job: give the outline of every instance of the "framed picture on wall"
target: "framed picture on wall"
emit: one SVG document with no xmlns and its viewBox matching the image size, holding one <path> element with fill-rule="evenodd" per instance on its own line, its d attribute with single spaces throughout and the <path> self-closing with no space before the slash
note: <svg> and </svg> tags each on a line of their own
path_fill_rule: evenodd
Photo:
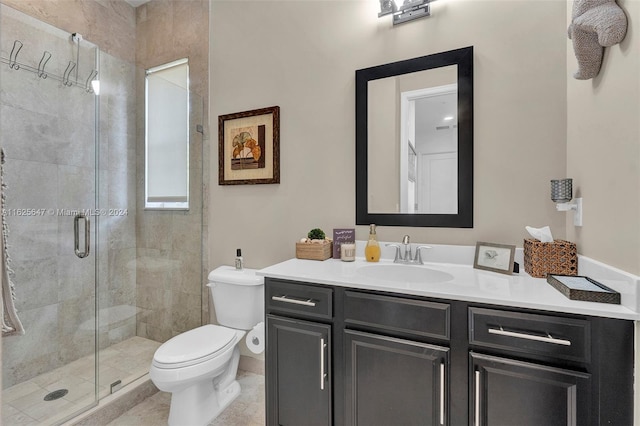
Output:
<svg viewBox="0 0 640 426">
<path fill-rule="evenodd" d="M 515 245 L 510 245 L 481 242 L 477 242 L 474 261 L 474 268 L 507 274 L 513 274 L 514 266 Z"/>
<path fill-rule="evenodd" d="M 279 158 L 279 106 L 265 108 L 223 115 L 219 116 L 218 121 L 219 151 L 219 185 L 256 184 L 273 184 L 280 183 Z"/>
</svg>

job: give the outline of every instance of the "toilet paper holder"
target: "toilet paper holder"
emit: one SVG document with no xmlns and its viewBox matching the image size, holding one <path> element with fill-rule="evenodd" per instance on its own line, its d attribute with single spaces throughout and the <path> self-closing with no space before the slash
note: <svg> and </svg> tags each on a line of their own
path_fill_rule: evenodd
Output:
<svg viewBox="0 0 640 426">
<path fill-rule="evenodd" d="M 251 329 L 247 334 L 245 341 L 248 349 L 252 352 L 256 354 L 262 353 L 265 348 L 264 344 L 265 340 L 265 322 L 260 322 Z"/>
</svg>

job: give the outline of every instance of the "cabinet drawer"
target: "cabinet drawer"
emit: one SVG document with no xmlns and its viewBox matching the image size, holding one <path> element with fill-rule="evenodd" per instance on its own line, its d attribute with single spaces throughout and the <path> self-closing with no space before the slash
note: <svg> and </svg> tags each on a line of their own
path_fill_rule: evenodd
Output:
<svg viewBox="0 0 640 426">
<path fill-rule="evenodd" d="M 469 307 L 469 342 L 473 345 L 506 350 L 516 352 L 551 357 L 559 359 L 583 362 L 590 362 L 590 321 L 560 317 Z"/>
<path fill-rule="evenodd" d="M 345 324 L 373 330 L 380 330 L 393 334 L 435 338 L 449 340 L 450 334 L 450 304 L 409 299 L 398 297 L 347 291 L 345 295 Z"/>
<path fill-rule="evenodd" d="M 333 315 L 333 290 L 328 288 L 282 281 L 271 279 L 267 279 L 265 292 L 267 313 L 272 313 L 276 312 L 306 317 L 326 319 L 332 319 Z"/>
</svg>

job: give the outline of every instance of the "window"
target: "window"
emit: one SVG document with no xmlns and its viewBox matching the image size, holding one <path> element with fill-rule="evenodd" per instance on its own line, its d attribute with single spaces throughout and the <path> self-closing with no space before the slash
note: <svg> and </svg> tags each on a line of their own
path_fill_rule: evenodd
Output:
<svg viewBox="0 0 640 426">
<path fill-rule="evenodd" d="M 145 92 L 145 209 L 189 209 L 189 93 L 188 89 L 189 79 L 188 59 L 183 59 L 146 70 Z"/>
</svg>

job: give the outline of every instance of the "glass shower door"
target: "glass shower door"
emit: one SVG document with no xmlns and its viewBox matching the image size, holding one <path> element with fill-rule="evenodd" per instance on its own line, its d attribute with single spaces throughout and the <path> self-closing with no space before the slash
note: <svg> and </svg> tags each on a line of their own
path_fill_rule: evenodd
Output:
<svg viewBox="0 0 640 426">
<path fill-rule="evenodd" d="M 2 62 L 0 66 L 0 143 L 6 157 L 3 167 L 4 196 L 3 211 L 8 231 L 7 246 L 12 272 L 10 280 L 14 287 L 17 314 L 26 332 L 22 335 L 2 336 L 2 424 L 32 421 L 39 424 L 56 424 L 96 403 L 98 387 L 96 380 L 96 219 L 100 212 L 96 210 L 97 165 L 97 96 L 91 91 L 91 80 L 96 78 L 99 51 L 96 46 L 6 6 L 0 4 L 0 41 Z"/>
</svg>

